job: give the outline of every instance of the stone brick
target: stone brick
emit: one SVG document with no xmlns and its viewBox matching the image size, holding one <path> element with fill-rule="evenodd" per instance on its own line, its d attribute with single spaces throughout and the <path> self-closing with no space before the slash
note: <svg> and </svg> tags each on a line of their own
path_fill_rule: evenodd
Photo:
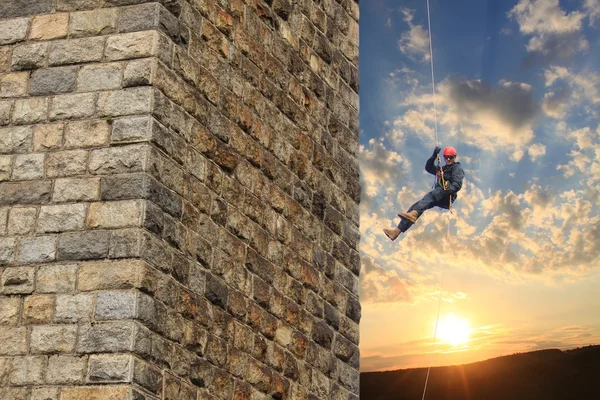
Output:
<svg viewBox="0 0 600 400">
<path fill-rule="evenodd" d="M 98 294 L 95 317 L 96 320 L 123 319 L 128 319 L 136 317 L 136 292 L 108 292 L 103 292 Z"/>
<path fill-rule="evenodd" d="M 64 125 L 59 123 L 60 124 L 43 124 L 35 126 L 33 138 L 33 147 L 34 151 L 45 151 L 59 148 L 62 144 Z"/>
<path fill-rule="evenodd" d="M 92 174 L 112 174 L 138 172 L 144 170 L 147 156 L 146 155 L 148 147 L 144 145 L 130 145 L 128 146 L 116 147 L 96 150 L 92 151 L 90 156 L 89 169 Z"/>
<path fill-rule="evenodd" d="M 47 295 L 34 295 L 25 298 L 23 305 L 23 315 L 22 324 L 47 324 L 51 322 L 54 312 L 54 297 Z"/>
<path fill-rule="evenodd" d="M 77 325 L 34 325 L 31 329 L 30 347 L 32 354 L 46 354 L 59 352 L 70 353 L 74 351 L 77 337 Z"/>
<path fill-rule="evenodd" d="M 12 73 L 0 75 L 0 98 L 4 98 L 25 96 L 27 93 L 27 88 L 29 80 L 29 74 L 25 72 L 15 72 L 17 73 Z"/>
<path fill-rule="evenodd" d="M 157 62 L 153 59 L 143 59 L 132 61 L 127 63 L 123 74 L 123 87 L 129 87 L 149 85 L 152 79 L 153 71 Z"/>
<path fill-rule="evenodd" d="M 129 117 L 116 119 L 113 123 L 112 126 L 111 142 L 115 143 L 130 142 L 149 141 L 151 137 L 150 125 L 151 121 L 150 117 L 146 116 L 139 117 Z"/>
<path fill-rule="evenodd" d="M 8 233 L 11 235 L 25 235 L 30 233 L 34 230 L 36 219 L 37 209 L 32 207 L 15 207 L 10 210 L 8 218 Z"/>
<path fill-rule="evenodd" d="M 89 120 L 85 121 L 78 121 L 67 124 L 64 136 L 64 147 L 68 149 L 73 148 L 98 147 L 108 144 L 110 133 L 110 126 L 106 120 Z"/>
<path fill-rule="evenodd" d="M 141 201 L 116 201 L 118 202 L 95 203 L 91 204 L 88 214 L 87 221 L 87 225 L 92 228 L 118 228 L 132 226 L 137 226 L 141 225 L 141 219 L 143 204 Z"/>
<path fill-rule="evenodd" d="M 83 204 L 70 204 L 68 205 L 57 205 L 41 206 L 38 218 L 37 231 L 43 233 L 60 232 L 83 229 L 84 223 L 86 212 L 86 206 Z"/>
<path fill-rule="evenodd" d="M 92 91 L 118 89 L 121 87 L 123 71 L 122 64 L 105 64 L 103 65 L 98 65 L 84 66 L 79 73 L 77 84 L 78 91 Z"/>
<path fill-rule="evenodd" d="M 0 326 L 0 355 L 5 356 L 24 355 L 27 351 L 27 327 L 12 327 Z"/>
<path fill-rule="evenodd" d="M 100 115 L 112 117 L 129 115 L 147 113 L 151 112 L 152 104 L 152 88 L 146 87 L 140 87 L 138 88 L 131 88 L 118 91 L 104 92 L 99 95 L 98 100 L 98 111 Z"/>
<path fill-rule="evenodd" d="M 45 154 L 25 154 L 23 155 L 17 155 L 14 162 L 11 179 L 14 180 L 25 180 L 42 179 L 44 175 L 44 166 Z"/>
<path fill-rule="evenodd" d="M 48 98 L 28 98 L 30 99 L 19 100 L 15 101 L 12 116 L 12 120 L 13 124 L 21 125 L 28 124 L 33 124 L 45 121 L 47 119 L 48 111 Z"/>
<path fill-rule="evenodd" d="M 32 127 L 14 127 L 12 128 L 0 128 L 0 154 L 5 153 L 25 153 L 31 148 L 32 140 Z"/>
<path fill-rule="evenodd" d="M 131 372 L 132 355 L 126 355 L 112 354 L 110 355 L 91 355 L 89 359 L 89 371 L 87 377 L 87 381 L 91 383 L 106 383 L 131 382 Z"/>
<path fill-rule="evenodd" d="M 44 383 L 44 377 L 46 369 L 46 358 L 37 356 L 28 356 L 13 359 L 9 382 L 14 385 L 39 385 Z"/>
<path fill-rule="evenodd" d="M 0 3 L 0 18 L 7 18 L 39 14 L 43 14 L 51 12 L 54 4 L 54 0 L 12 0 L 10 1 Z"/>
<path fill-rule="evenodd" d="M 94 38 L 75 39 L 55 42 L 54 41 L 50 47 L 48 61 L 50 66 L 73 64 L 100 61 L 102 57 L 104 46 L 104 37 L 92 37 Z"/>
<path fill-rule="evenodd" d="M 5 325 L 16 326 L 19 318 L 21 300 L 17 297 L 0 297 L 0 325 Z M 1 384 L 1 378 L 0 381 Z"/>
<path fill-rule="evenodd" d="M 0 236 L 6 236 L 7 232 L 8 221 L 9 207 L 0 207 Z M 0 164 L 1 166 L 1 162 L 0 160 Z M 1 161 L 1 156 L 0 159 Z"/>
<path fill-rule="evenodd" d="M 11 268 L 6 268 L 1 275 L 2 293 L 5 294 L 28 294 L 33 292 L 34 286 L 35 269 L 31 267 L 15 267 Z"/>
<path fill-rule="evenodd" d="M 58 295 L 56 298 L 55 322 L 62 323 L 76 323 L 87 322 L 91 320 L 93 315 L 94 299 L 94 295 L 85 293 L 79 293 L 72 295 Z"/>
<path fill-rule="evenodd" d="M 8 125 L 10 121 L 10 117 L 12 112 L 12 110 L 14 103 L 13 101 L 0 101 L 0 125 Z M 0 73 L 2 72 L 1 61 L 0 59 Z M 2 48 L 0 48 L 0 56 L 1 58 Z M 1 77 L 0 80 L 1 82 Z"/>
<path fill-rule="evenodd" d="M 12 170 L 12 166 L 14 158 L 14 156 L 0 156 L 0 182 L 10 180 L 10 178 Z"/>
<path fill-rule="evenodd" d="M 122 8 L 119 15 L 119 32 L 130 32 L 156 29 L 157 28 L 163 31 L 173 39 L 177 39 L 179 34 L 179 22 L 176 17 L 167 10 L 161 5 L 154 3 L 149 4 L 141 4 L 138 6 Z"/>
<path fill-rule="evenodd" d="M 160 370 L 147 363 L 136 358 L 132 359 L 134 364 L 133 371 L 133 375 L 132 382 L 155 394 L 162 395 L 162 375 Z"/>
<path fill-rule="evenodd" d="M 0 183 L 0 204 L 42 204 L 47 202 L 50 198 L 52 182 L 50 181 L 35 181 L 33 182 L 10 182 Z"/>
<path fill-rule="evenodd" d="M 105 231 L 87 231 L 83 232 L 64 234 L 60 237 L 58 245 L 58 258 L 61 260 L 79 260 L 102 259 L 107 257 L 110 244 L 110 233 Z"/>
<path fill-rule="evenodd" d="M 87 368 L 87 357 L 68 356 L 60 355 L 50 356 L 48 362 L 48 368 L 46 376 L 46 382 L 50 384 L 69 385 L 83 384 Z"/>
<path fill-rule="evenodd" d="M 54 189 L 52 199 L 55 202 L 87 201 L 91 201 L 98 200 L 100 191 L 100 178 L 84 178 L 80 179 L 74 178 L 55 179 Z"/>
<path fill-rule="evenodd" d="M 59 392 L 60 388 L 52 387 L 38 387 L 36 388 L 32 388 L 31 393 L 31 400 L 59 400 Z"/>
<path fill-rule="evenodd" d="M 78 274 L 78 284 L 77 289 L 81 291 L 88 291 L 108 289 L 127 289 L 140 286 L 142 280 L 145 262 L 138 260 L 121 260 L 110 262 L 94 262 L 82 264 L 79 269 Z"/>
<path fill-rule="evenodd" d="M 71 37 L 91 36 L 104 35 L 115 32 L 117 23 L 117 9 L 98 9 L 92 11 L 76 12 L 71 15 L 71 20 L 69 30 Z"/>
<path fill-rule="evenodd" d="M 44 40 L 61 39 L 66 37 L 68 32 L 69 14 L 64 13 L 60 14 L 51 14 L 33 17 L 30 34 L 29 35 L 29 39 L 36 40 Z"/>
<path fill-rule="evenodd" d="M 47 43 L 42 42 L 40 43 L 30 43 L 18 46 L 14 48 L 12 57 L 11 68 L 16 71 L 25 70 L 32 70 L 42 68 L 46 65 L 46 56 L 48 47 Z"/>
<path fill-rule="evenodd" d="M 51 120 L 88 118 L 93 116 L 95 109 L 95 98 L 94 93 L 85 93 L 81 94 L 75 94 L 58 96 L 53 98 L 50 109 L 49 117 Z"/>
<path fill-rule="evenodd" d="M 27 263 L 37 263 L 53 261 L 56 257 L 56 236 L 38 236 L 40 237 L 23 238 L 20 242 L 19 251 L 17 261 L 24 264 Z"/>
<path fill-rule="evenodd" d="M 36 287 L 36 291 L 40 293 L 58 293 L 73 292 L 75 289 L 77 265 L 44 265 L 39 267 L 37 272 Z"/>
<path fill-rule="evenodd" d="M 8 46 L 1 47 L 0 45 L 0 73 L 6 73 L 9 71 L 10 67 L 10 59 L 12 54 L 12 50 L 13 49 Z M 0 124 L 6 123 L 7 122 L 2 122 L 2 120 L 1 116 L 2 112 L 0 112 Z M 1 111 L 2 107 L 0 107 Z"/>
<path fill-rule="evenodd" d="M 31 77 L 30 86 L 30 93 L 33 95 L 44 95 L 65 93 L 74 91 L 76 86 L 77 68 L 69 67 L 62 68 L 54 68 L 39 70 L 34 72 Z"/>
<path fill-rule="evenodd" d="M 144 31 L 142 32 L 129 33 L 117 35 L 108 38 L 106 46 L 105 55 L 108 60 L 121 60 L 139 58 L 152 56 L 158 40 L 158 34 L 154 31 Z"/>
<path fill-rule="evenodd" d="M 30 400 L 30 389 L 27 387 L 0 387 L 0 398 L 6 399 L 17 400 Z"/>
<path fill-rule="evenodd" d="M 52 178 L 73 176 L 86 174 L 86 165 L 88 157 L 88 152 L 81 150 L 70 150 L 68 151 L 64 151 L 49 153 L 46 158 L 46 173 L 47 177 Z"/>
<path fill-rule="evenodd" d="M 27 32 L 29 28 L 29 18 L 18 18 L 16 19 L 11 19 L 0 21 L 0 46 L 12 44 L 21 41 L 25 40 L 27 36 Z"/>
<path fill-rule="evenodd" d="M 68 387 L 63 389 L 61 393 L 61 400 L 129 400 L 130 387 L 126 386 L 103 386 L 95 387 L 92 386 L 88 387 Z"/>
<path fill-rule="evenodd" d="M 83 353 L 114 352 L 122 352 L 130 350 L 133 333 L 133 324 L 125 322 L 108 322 L 106 323 L 99 323 L 92 325 L 85 325 L 80 328 L 79 338 L 77 346 L 77 353 Z"/>
</svg>

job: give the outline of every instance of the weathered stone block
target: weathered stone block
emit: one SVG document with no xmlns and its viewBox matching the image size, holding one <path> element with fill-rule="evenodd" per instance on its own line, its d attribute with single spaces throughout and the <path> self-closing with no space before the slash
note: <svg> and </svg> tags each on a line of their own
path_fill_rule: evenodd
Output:
<svg viewBox="0 0 600 400">
<path fill-rule="evenodd" d="M 0 46 L 12 44 L 21 41 L 25 40 L 27 36 L 27 32 L 29 28 L 29 18 L 18 18 L 16 19 L 11 19 L 0 21 Z"/>
<path fill-rule="evenodd" d="M 22 324 L 47 324 L 51 322 L 54 312 L 54 297 L 47 295 L 34 295 L 25 298 L 23 305 L 23 313 Z"/>
<path fill-rule="evenodd" d="M 146 59 L 131 61 L 126 64 L 123 76 L 123 87 L 129 87 L 149 85 L 151 82 L 153 73 L 156 63 L 154 59 L 150 58 L 151 59 Z"/>
<path fill-rule="evenodd" d="M 105 64 L 101 65 L 84 66 L 79 73 L 77 85 L 78 91 L 93 91 L 117 89 L 121 87 L 122 76 L 123 74 L 121 64 Z"/>
<path fill-rule="evenodd" d="M 46 61 L 46 56 L 48 47 L 47 43 L 41 42 L 43 43 L 30 43 L 18 46 L 13 51 L 12 61 L 11 66 L 12 70 L 18 71 L 23 70 L 31 70 L 45 67 Z"/>
<path fill-rule="evenodd" d="M 54 98 L 51 104 L 49 116 L 51 120 L 88 118 L 93 116 L 95 109 L 95 97 L 94 93 L 85 93 L 81 94 L 75 94 L 58 96 Z"/>
<path fill-rule="evenodd" d="M 99 95 L 98 100 L 98 111 L 101 115 L 113 117 L 120 116 L 137 114 L 150 113 L 152 107 L 153 89 L 149 87 L 140 87 L 138 88 L 131 88 L 118 91 L 104 92 Z"/>
<path fill-rule="evenodd" d="M 43 204 L 48 202 L 50 198 L 52 182 L 50 181 L 35 181 L 33 182 L 8 182 L 0 183 L 0 204 Z"/>
<path fill-rule="evenodd" d="M 108 38 L 105 53 L 105 57 L 109 60 L 121 60 L 139 58 L 152 56 L 158 40 L 158 33 L 154 31 L 142 31 L 144 32 L 139 32 L 116 35 Z"/>
<path fill-rule="evenodd" d="M 86 165 L 88 157 L 88 152 L 84 150 L 70 150 L 68 151 L 61 151 L 47 154 L 46 159 L 46 175 L 50 178 L 65 177 L 85 174 L 86 170 Z"/>
<path fill-rule="evenodd" d="M 0 156 L 0 182 L 10 180 L 12 170 L 12 166 L 14 158 L 14 156 Z"/>
<path fill-rule="evenodd" d="M 60 14 L 52 14 L 33 17 L 29 38 L 33 40 L 44 40 L 61 39 L 66 37 L 68 32 L 69 14 L 64 13 Z"/>
<path fill-rule="evenodd" d="M 36 291 L 40 293 L 67 293 L 75 290 L 77 265 L 44 265 L 39 267 L 37 272 L 36 287 Z"/>
<path fill-rule="evenodd" d="M 61 260 L 85 260 L 106 258 L 108 255 L 110 240 L 110 233 L 105 231 L 85 231 L 85 232 L 65 234 L 60 237 L 58 245 L 58 258 Z"/>
<path fill-rule="evenodd" d="M 2 296 L 4 297 L 0 297 L 0 325 L 16 326 L 19 318 L 21 299 L 17 297 L 6 297 Z M 0 372 L 0 376 L 2 375 Z M 2 382 L 1 378 L 0 382 Z"/>
<path fill-rule="evenodd" d="M 48 111 L 48 98 L 28 98 L 30 99 L 19 100 L 15 101 L 13 109 L 12 120 L 13 124 L 21 125 L 28 124 L 33 124 L 45 121 L 47 119 Z"/>
<path fill-rule="evenodd" d="M 41 206 L 38 218 L 37 231 L 43 233 L 60 232 L 83 229 L 86 212 L 86 208 L 85 204 L 71 204 L 69 205 L 55 205 Z"/>
<path fill-rule="evenodd" d="M 30 237 L 21 239 L 18 254 L 17 261 L 23 264 L 30 263 L 38 263 L 54 261 L 56 257 L 56 236 L 40 236 L 38 237 Z"/>
<path fill-rule="evenodd" d="M 105 323 L 99 323 L 92 325 L 85 325 L 80 328 L 79 339 L 76 349 L 78 353 L 122 352 L 130 350 L 133 333 L 133 323 L 127 322 L 109 322 Z"/>
<path fill-rule="evenodd" d="M 111 262 L 95 262 L 82 264 L 78 272 L 78 285 L 77 289 L 81 291 L 88 291 L 108 289 L 127 289 L 137 287 L 141 284 L 146 263 L 139 260 L 120 260 Z"/>
<path fill-rule="evenodd" d="M 98 294 L 95 317 L 96 320 L 125 319 L 130 319 L 136 316 L 136 292 L 103 292 Z"/>
<path fill-rule="evenodd" d="M 91 36 L 104 35 L 115 32 L 117 23 L 117 9 L 99 9 L 91 11 L 77 12 L 71 14 L 71 20 L 69 30 L 71 37 Z"/>
<path fill-rule="evenodd" d="M 102 386 L 96 387 L 90 386 L 92 387 L 68 387 L 63 389 L 61 393 L 61 400 L 129 400 L 130 386 Z"/>
<path fill-rule="evenodd" d="M 56 124 L 46 124 L 36 125 L 34 129 L 33 146 L 34 151 L 45 151 L 59 148 L 61 146 L 63 137 L 64 125 L 60 123 Z"/>
<path fill-rule="evenodd" d="M 24 355 L 27 351 L 27 327 L 12 327 L 0 326 L 0 355 L 7 356 Z"/>
<path fill-rule="evenodd" d="M 77 325 L 36 325 L 31 328 L 30 346 L 32 354 L 44 354 L 60 352 L 73 352 L 75 347 L 77 335 Z"/>
<path fill-rule="evenodd" d="M 75 323 L 88 322 L 93 318 L 94 295 L 85 293 L 78 293 L 74 295 L 58 295 L 56 298 L 55 322 L 62 323 Z"/>
<path fill-rule="evenodd" d="M 48 62 L 50 66 L 73 64 L 100 61 L 102 57 L 104 46 L 104 37 L 92 37 L 94 38 L 74 39 L 55 42 L 50 46 Z"/>
<path fill-rule="evenodd" d="M 64 136 L 64 147 L 68 149 L 73 148 L 98 147 L 108 144 L 110 133 L 110 126 L 106 120 L 88 120 L 86 121 L 82 121 L 72 122 L 67 125 Z"/>
<path fill-rule="evenodd" d="M 93 201 L 99 199 L 100 187 L 100 178 L 86 178 L 78 179 L 64 178 L 64 179 L 55 179 L 54 189 L 52 199 L 55 202 L 86 201 Z"/>
<path fill-rule="evenodd" d="M 141 220 L 143 205 L 142 201 L 127 200 L 129 201 L 124 201 L 100 203 L 94 203 L 90 205 L 87 220 L 87 226 L 94 228 L 118 228 L 132 226 L 137 226 L 141 225 Z"/>
<path fill-rule="evenodd" d="M 0 3 L 0 18 L 9 18 L 14 17 L 48 13 L 52 11 L 54 0 L 12 0 L 10 1 Z"/>
<path fill-rule="evenodd" d="M 0 128 L 0 154 L 5 153 L 25 153 L 31 148 L 33 133 L 32 128 L 28 126 L 18 127 Z"/>
<path fill-rule="evenodd" d="M 11 73 L 0 75 L 0 98 L 4 98 L 25 96 L 27 93 L 27 88 L 29 80 L 29 74 L 26 72 L 18 72 L 16 73 Z"/>
<path fill-rule="evenodd" d="M 112 355 L 104 355 L 91 355 L 89 361 L 89 371 L 87 377 L 87 381 L 91 383 L 127 382 L 131 381 L 131 372 L 132 355 L 122 355 L 116 354 Z"/>
<path fill-rule="evenodd" d="M 17 385 L 39 385 L 44 383 L 44 377 L 46 369 L 46 358 L 37 356 L 28 356 L 26 357 L 21 357 L 13 359 L 11 371 L 9 379 L 10 384 Z"/>
<path fill-rule="evenodd" d="M 83 357 L 59 355 L 55 355 L 48 358 L 48 369 L 46 375 L 46 381 L 48 384 L 63 385 L 72 385 L 83 384 L 87 368 L 87 357 Z"/>
<path fill-rule="evenodd" d="M 149 141 L 151 137 L 151 133 L 150 129 L 151 123 L 151 118 L 147 116 L 137 117 L 129 117 L 116 119 L 113 123 L 112 126 L 111 142 L 115 143 Z"/>
<path fill-rule="evenodd" d="M 31 393 L 31 400 L 59 400 L 59 392 L 60 388 L 52 387 L 38 387 L 36 388 L 32 388 Z"/>
<path fill-rule="evenodd" d="M 45 154 L 34 154 L 17 155 L 15 158 L 11 176 L 12 180 L 25 180 L 42 179 L 44 175 L 44 168 Z"/>
<path fill-rule="evenodd" d="M 3 125 L 8 125 L 10 121 L 10 117 L 12 112 L 12 110 L 14 103 L 13 101 L 0 101 L 0 126 Z M 2 72 L 2 69 L 0 65 L 0 72 Z M 2 52 L 1 48 L 0 50 L 0 54 Z M 1 83 L 1 79 L 0 77 L 0 81 Z"/>
<path fill-rule="evenodd" d="M 77 68 L 71 67 L 67 67 L 65 68 L 54 68 L 39 70 L 34 72 L 31 77 L 30 88 L 30 93 L 33 95 L 43 95 L 65 93 L 70 92 L 75 90 L 77 72 Z"/>
<path fill-rule="evenodd" d="M 128 145 L 130 146 L 117 147 L 95 150 L 91 152 L 89 165 L 89 169 L 92 174 L 112 174 L 138 172 L 144 170 L 148 151 L 148 146 L 144 145 Z"/>
</svg>

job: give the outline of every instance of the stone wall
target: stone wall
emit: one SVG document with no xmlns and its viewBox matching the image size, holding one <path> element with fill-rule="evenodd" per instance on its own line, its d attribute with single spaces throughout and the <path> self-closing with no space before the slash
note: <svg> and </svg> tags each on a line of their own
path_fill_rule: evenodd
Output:
<svg viewBox="0 0 600 400">
<path fill-rule="evenodd" d="M 358 125 L 358 4 L 351 0 L 27 0 L 1 0 L 0 5 L 0 399 L 64 400 L 219 399 L 358 399 L 359 354 L 358 247 L 359 236 Z"/>
</svg>

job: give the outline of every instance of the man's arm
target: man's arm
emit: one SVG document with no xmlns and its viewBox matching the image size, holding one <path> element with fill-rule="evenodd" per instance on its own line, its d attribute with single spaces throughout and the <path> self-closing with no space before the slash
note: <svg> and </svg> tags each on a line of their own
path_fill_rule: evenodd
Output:
<svg viewBox="0 0 600 400">
<path fill-rule="evenodd" d="M 435 160 L 437 156 L 441 150 L 441 148 L 436 146 L 431 157 L 427 160 L 425 168 L 426 171 L 431 174 L 436 175 L 437 171 L 437 169 L 435 166 Z"/>
</svg>

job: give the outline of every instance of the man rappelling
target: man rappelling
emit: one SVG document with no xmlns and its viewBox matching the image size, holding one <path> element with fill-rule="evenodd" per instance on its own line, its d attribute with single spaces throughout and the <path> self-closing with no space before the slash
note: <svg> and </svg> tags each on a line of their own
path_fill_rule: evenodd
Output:
<svg viewBox="0 0 600 400">
<path fill-rule="evenodd" d="M 426 194 L 422 199 L 411 206 L 406 213 L 402 213 L 398 214 L 401 220 L 396 229 L 385 229 L 383 230 L 387 237 L 393 241 L 403 232 L 407 231 L 417 220 L 424 211 L 437 206 L 443 208 L 450 209 L 457 196 L 457 192 L 461 189 L 464 177 L 464 172 L 459 162 L 456 161 L 457 152 L 454 147 L 449 146 L 444 149 L 443 155 L 445 162 L 444 167 L 440 166 L 440 159 L 439 154 L 442 148 L 436 147 L 431 157 L 427 160 L 425 168 L 427 172 L 436 176 L 436 183 L 433 189 Z M 434 165 L 437 157 L 438 165 Z"/>
</svg>

